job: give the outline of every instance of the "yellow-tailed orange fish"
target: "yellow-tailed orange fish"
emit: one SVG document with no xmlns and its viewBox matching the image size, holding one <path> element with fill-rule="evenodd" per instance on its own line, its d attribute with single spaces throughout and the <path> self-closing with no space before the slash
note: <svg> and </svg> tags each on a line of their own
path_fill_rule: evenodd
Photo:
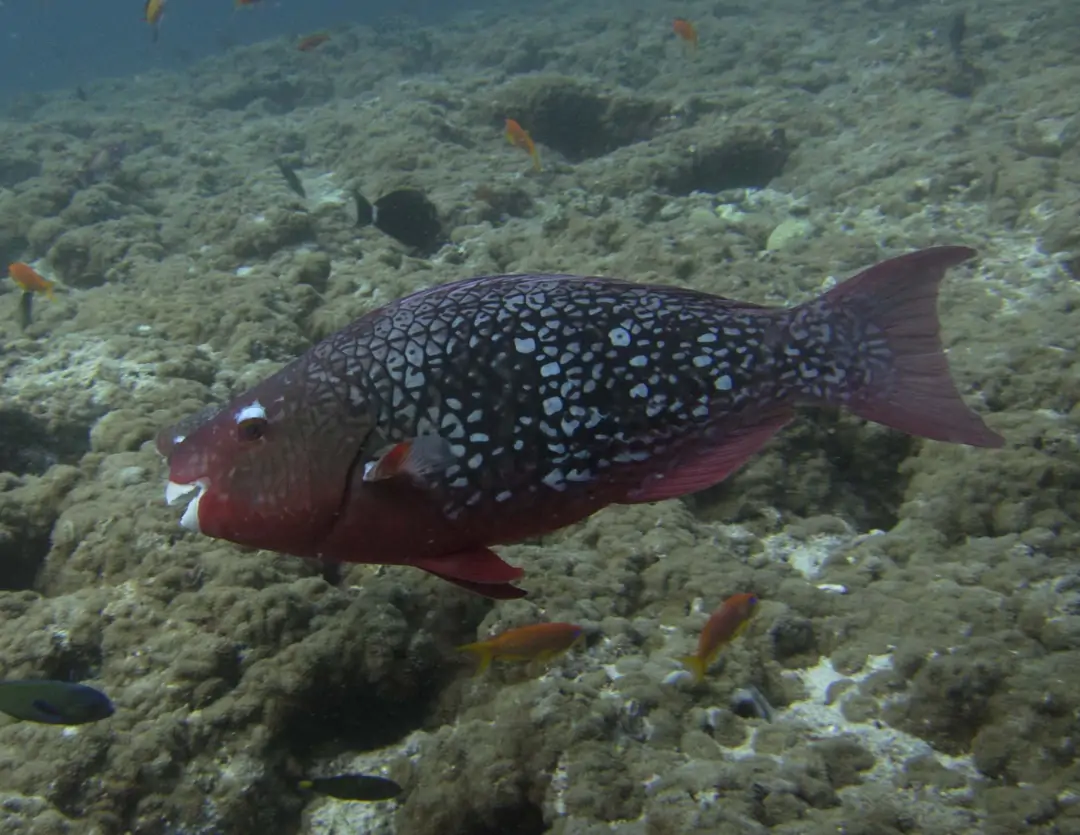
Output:
<svg viewBox="0 0 1080 835">
<path fill-rule="evenodd" d="M 304 37 L 297 43 L 297 49 L 305 52 L 313 50 L 330 39 L 330 35 L 324 32 L 310 34 Z"/>
<path fill-rule="evenodd" d="M 673 32 L 686 42 L 689 50 L 692 51 L 696 50 L 698 43 L 698 36 L 696 28 L 692 22 L 682 18 L 675 18 L 673 22 Z"/>
<path fill-rule="evenodd" d="M 40 293 L 44 293 L 51 301 L 54 297 L 54 284 L 42 276 L 27 264 L 20 262 L 14 262 L 9 265 L 8 274 L 24 291 Z"/>
<path fill-rule="evenodd" d="M 160 23 L 166 6 L 166 0 L 146 0 L 144 7 L 144 20 L 151 28 L 151 33 L 152 41 L 156 42 L 158 39 Z"/>
<path fill-rule="evenodd" d="M 515 119 L 507 118 L 505 124 L 505 134 L 508 140 L 511 144 L 524 150 L 529 154 L 532 159 L 534 167 L 537 171 L 542 170 L 539 154 L 529 133 Z"/>
<path fill-rule="evenodd" d="M 580 641 L 583 635 L 583 628 L 572 623 L 557 622 L 536 624 L 508 630 L 484 641 L 459 646 L 458 650 L 475 654 L 481 660 L 476 674 L 484 673 L 494 659 L 510 661 L 546 661 L 571 648 Z"/>
<path fill-rule="evenodd" d="M 700 635 L 696 654 L 678 658 L 693 673 L 696 681 L 703 680 L 707 670 L 725 646 L 741 634 L 746 628 L 756 609 L 758 598 L 752 593 L 739 593 L 725 600 L 721 607 L 710 616 Z"/>
</svg>

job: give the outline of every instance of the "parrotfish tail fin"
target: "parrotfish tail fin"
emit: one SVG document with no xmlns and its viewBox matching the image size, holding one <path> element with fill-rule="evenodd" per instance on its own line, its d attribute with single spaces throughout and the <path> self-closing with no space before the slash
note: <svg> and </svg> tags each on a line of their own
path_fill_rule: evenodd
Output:
<svg viewBox="0 0 1080 835">
<path fill-rule="evenodd" d="M 354 188 L 352 192 L 355 203 L 356 211 L 356 225 L 361 227 L 371 225 L 374 221 L 375 217 L 374 207 L 362 194 L 358 188 Z"/>
<path fill-rule="evenodd" d="M 704 680 L 707 669 L 707 661 L 695 655 L 678 656 L 677 660 L 681 663 L 693 674 L 695 682 L 700 682 Z"/>
<path fill-rule="evenodd" d="M 477 676 L 482 675 L 489 667 L 493 659 L 493 652 L 482 642 L 463 645 L 456 648 L 460 651 L 471 653 L 477 657 L 479 661 L 478 667 L 473 674 Z"/>
<path fill-rule="evenodd" d="M 822 299 L 832 310 L 829 324 L 835 326 L 835 339 L 842 340 L 845 329 L 850 334 L 853 325 L 860 341 L 850 347 L 852 367 L 842 368 L 847 377 L 838 396 L 825 395 L 827 400 L 850 409 L 858 416 L 910 434 L 936 440 L 986 447 L 1002 447 L 1004 439 L 988 427 L 962 400 L 951 377 L 939 333 L 937 306 L 938 291 L 947 269 L 973 258 L 975 250 L 960 246 L 942 246 L 914 252 L 876 264 L 827 292 Z"/>
</svg>

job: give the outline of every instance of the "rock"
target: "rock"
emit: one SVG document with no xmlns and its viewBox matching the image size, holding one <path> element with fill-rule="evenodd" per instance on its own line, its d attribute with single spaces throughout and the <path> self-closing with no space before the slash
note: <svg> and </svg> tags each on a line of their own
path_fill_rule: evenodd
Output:
<svg viewBox="0 0 1080 835">
<path fill-rule="evenodd" d="M 769 236 L 766 245 L 766 250 L 775 251 L 781 249 L 793 242 L 809 238 L 814 230 L 813 224 L 808 220 L 800 218 L 787 218 L 775 227 Z"/>
</svg>

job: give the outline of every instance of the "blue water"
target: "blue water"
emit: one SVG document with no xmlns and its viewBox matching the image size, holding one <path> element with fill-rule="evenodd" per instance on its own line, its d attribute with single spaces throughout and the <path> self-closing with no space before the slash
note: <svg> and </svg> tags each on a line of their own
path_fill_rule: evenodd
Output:
<svg viewBox="0 0 1080 835">
<path fill-rule="evenodd" d="M 232 0 L 169 0 L 157 44 L 152 42 L 149 26 L 143 21 L 143 0 L 0 0 L 0 31 L 4 41 L 0 54 L 0 99 L 8 99 L 21 93 L 74 87 L 97 78 L 129 75 L 154 69 L 179 69 L 192 61 L 237 44 L 246 44 L 280 36 L 292 36 L 343 23 L 371 23 L 388 15 L 409 14 L 426 23 L 477 3 L 473 0 L 264 0 L 256 6 L 236 8 Z"/>
</svg>

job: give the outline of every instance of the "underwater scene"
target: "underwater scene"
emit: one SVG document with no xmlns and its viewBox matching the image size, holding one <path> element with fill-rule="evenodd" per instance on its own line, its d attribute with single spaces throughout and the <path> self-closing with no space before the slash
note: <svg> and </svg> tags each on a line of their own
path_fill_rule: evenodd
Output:
<svg viewBox="0 0 1080 835">
<path fill-rule="evenodd" d="M 0 835 L 1080 835 L 1080 13 L 1074 0 L 598 0 L 341 2 L 278 0 L 2 0 L 0 131 Z"/>
</svg>

